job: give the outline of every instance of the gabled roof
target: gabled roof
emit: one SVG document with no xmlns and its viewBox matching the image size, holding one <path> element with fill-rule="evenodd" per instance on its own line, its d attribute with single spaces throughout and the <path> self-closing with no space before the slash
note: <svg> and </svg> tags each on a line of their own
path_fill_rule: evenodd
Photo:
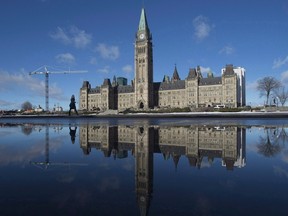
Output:
<svg viewBox="0 0 288 216">
<path fill-rule="evenodd" d="M 106 78 L 105 80 L 104 78 L 104 81 L 102 85 L 103 86 L 111 86 L 111 84 L 110 79 Z"/>
<path fill-rule="evenodd" d="M 199 86 L 208 85 L 217 85 L 222 84 L 222 77 L 210 77 L 208 78 L 204 78 L 200 79 L 199 84 Z"/>
<path fill-rule="evenodd" d="M 198 159 L 194 156 L 186 156 L 188 157 L 189 165 L 195 167 L 196 167 Z"/>
<path fill-rule="evenodd" d="M 231 75 L 234 75 L 235 73 L 234 72 L 234 68 L 232 64 L 227 64 L 229 65 L 226 65 L 223 75 L 225 76 L 229 75 L 227 76 Z"/>
<path fill-rule="evenodd" d="M 89 81 L 84 81 L 82 87 L 83 88 L 89 88 L 89 84 L 90 86 Z"/>
<path fill-rule="evenodd" d="M 189 71 L 187 79 L 193 79 L 197 77 L 197 73 L 195 68 L 190 68 Z"/>
<path fill-rule="evenodd" d="M 231 158 L 225 158 L 224 160 L 226 165 L 226 169 L 229 170 L 233 170 L 235 161 Z"/>
<path fill-rule="evenodd" d="M 89 89 L 89 92 L 87 92 L 91 94 L 96 93 L 100 93 L 100 88 L 98 85 L 97 87 Z"/>
<path fill-rule="evenodd" d="M 134 87 L 131 85 L 124 85 L 126 86 L 121 85 L 119 87 L 118 85 L 117 92 L 120 93 L 133 93 L 134 91 Z"/>
<path fill-rule="evenodd" d="M 169 153 L 174 155 L 171 156 L 180 155 L 178 156 L 183 155 L 187 154 L 186 153 L 186 149 L 185 146 L 179 146 L 176 144 L 171 145 L 170 143 L 170 145 L 164 144 L 160 144 L 159 146 L 161 153 L 167 153 L 165 154 Z"/>
<path fill-rule="evenodd" d="M 154 90 L 159 90 L 157 91 L 166 90 L 170 90 L 185 89 L 185 80 L 180 80 L 176 81 L 167 83 L 165 82 L 158 83 L 154 83 Z"/>
</svg>

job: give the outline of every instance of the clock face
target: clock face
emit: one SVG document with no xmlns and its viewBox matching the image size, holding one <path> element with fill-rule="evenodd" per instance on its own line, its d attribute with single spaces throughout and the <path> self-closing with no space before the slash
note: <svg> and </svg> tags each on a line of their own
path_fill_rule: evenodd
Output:
<svg viewBox="0 0 288 216">
<path fill-rule="evenodd" d="M 144 33 L 140 34 L 139 38 L 142 39 L 144 39 L 145 35 L 143 34 Z"/>
</svg>

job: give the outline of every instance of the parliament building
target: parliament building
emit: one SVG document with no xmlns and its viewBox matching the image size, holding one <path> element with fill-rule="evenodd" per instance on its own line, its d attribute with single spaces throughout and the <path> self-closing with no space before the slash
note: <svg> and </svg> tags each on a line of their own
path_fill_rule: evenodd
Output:
<svg viewBox="0 0 288 216">
<path fill-rule="evenodd" d="M 176 66 L 171 77 L 165 75 L 162 82 L 153 82 L 153 54 L 152 35 L 148 26 L 145 10 L 142 8 L 138 29 L 135 40 L 134 66 L 135 76 L 130 85 L 127 84 L 127 79 L 122 77 L 114 77 L 111 83 L 110 79 L 104 79 L 102 86 L 91 87 L 90 81 L 84 81 L 80 89 L 79 110 L 84 110 L 91 111 L 96 110 L 100 111 L 113 110 L 123 111 L 127 109 L 144 110 L 163 108 L 180 108 L 217 107 L 234 107 L 245 106 L 245 69 L 240 67 L 235 67 L 230 64 L 223 68 L 219 77 L 214 77 L 211 72 L 207 74 L 207 77 L 203 77 L 200 66 L 190 69 L 186 78 L 181 80 Z"/>
<path fill-rule="evenodd" d="M 206 166 L 208 161 L 210 167 L 219 163 L 229 171 L 234 170 L 234 168 L 242 168 L 246 166 L 246 129 L 234 126 L 191 126 L 149 126 L 148 122 L 144 120 L 141 125 L 122 125 L 112 126 L 103 124 L 101 125 L 80 125 L 79 140 L 80 138 L 80 146 L 85 155 L 95 154 L 94 149 L 103 152 L 105 157 L 112 157 L 119 159 L 128 158 L 130 153 L 135 159 L 135 193 L 140 211 L 140 215 L 147 215 L 151 201 L 153 192 L 154 154 L 162 154 L 165 160 L 173 160 L 176 170 L 180 160 L 183 160 L 191 166 L 191 169 L 196 168 L 200 169 Z"/>
</svg>

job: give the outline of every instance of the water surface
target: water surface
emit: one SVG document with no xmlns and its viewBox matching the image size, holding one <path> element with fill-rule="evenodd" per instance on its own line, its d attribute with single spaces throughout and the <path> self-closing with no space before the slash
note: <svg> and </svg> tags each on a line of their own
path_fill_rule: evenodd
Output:
<svg viewBox="0 0 288 216">
<path fill-rule="evenodd" d="M 288 121 L 281 119 L 224 119 L 146 119 L 66 119 L 0 119 L 0 203 L 1 215 L 245 215 L 287 215 L 288 187 Z"/>
</svg>

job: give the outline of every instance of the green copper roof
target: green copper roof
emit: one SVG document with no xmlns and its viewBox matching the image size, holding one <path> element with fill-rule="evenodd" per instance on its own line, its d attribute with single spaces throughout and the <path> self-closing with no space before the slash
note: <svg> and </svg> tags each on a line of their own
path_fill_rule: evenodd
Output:
<svg viewBox="0 0 288 216">
<path fill-rule="evenodd" d="M 149 30 L 147 21 L 146 17 L 146 14 L 144 8 L 142 8 L 140 19 L 138 30 L 139 31 L 144 30 L 148 30 L 148 28 Z"/>
</svg>

